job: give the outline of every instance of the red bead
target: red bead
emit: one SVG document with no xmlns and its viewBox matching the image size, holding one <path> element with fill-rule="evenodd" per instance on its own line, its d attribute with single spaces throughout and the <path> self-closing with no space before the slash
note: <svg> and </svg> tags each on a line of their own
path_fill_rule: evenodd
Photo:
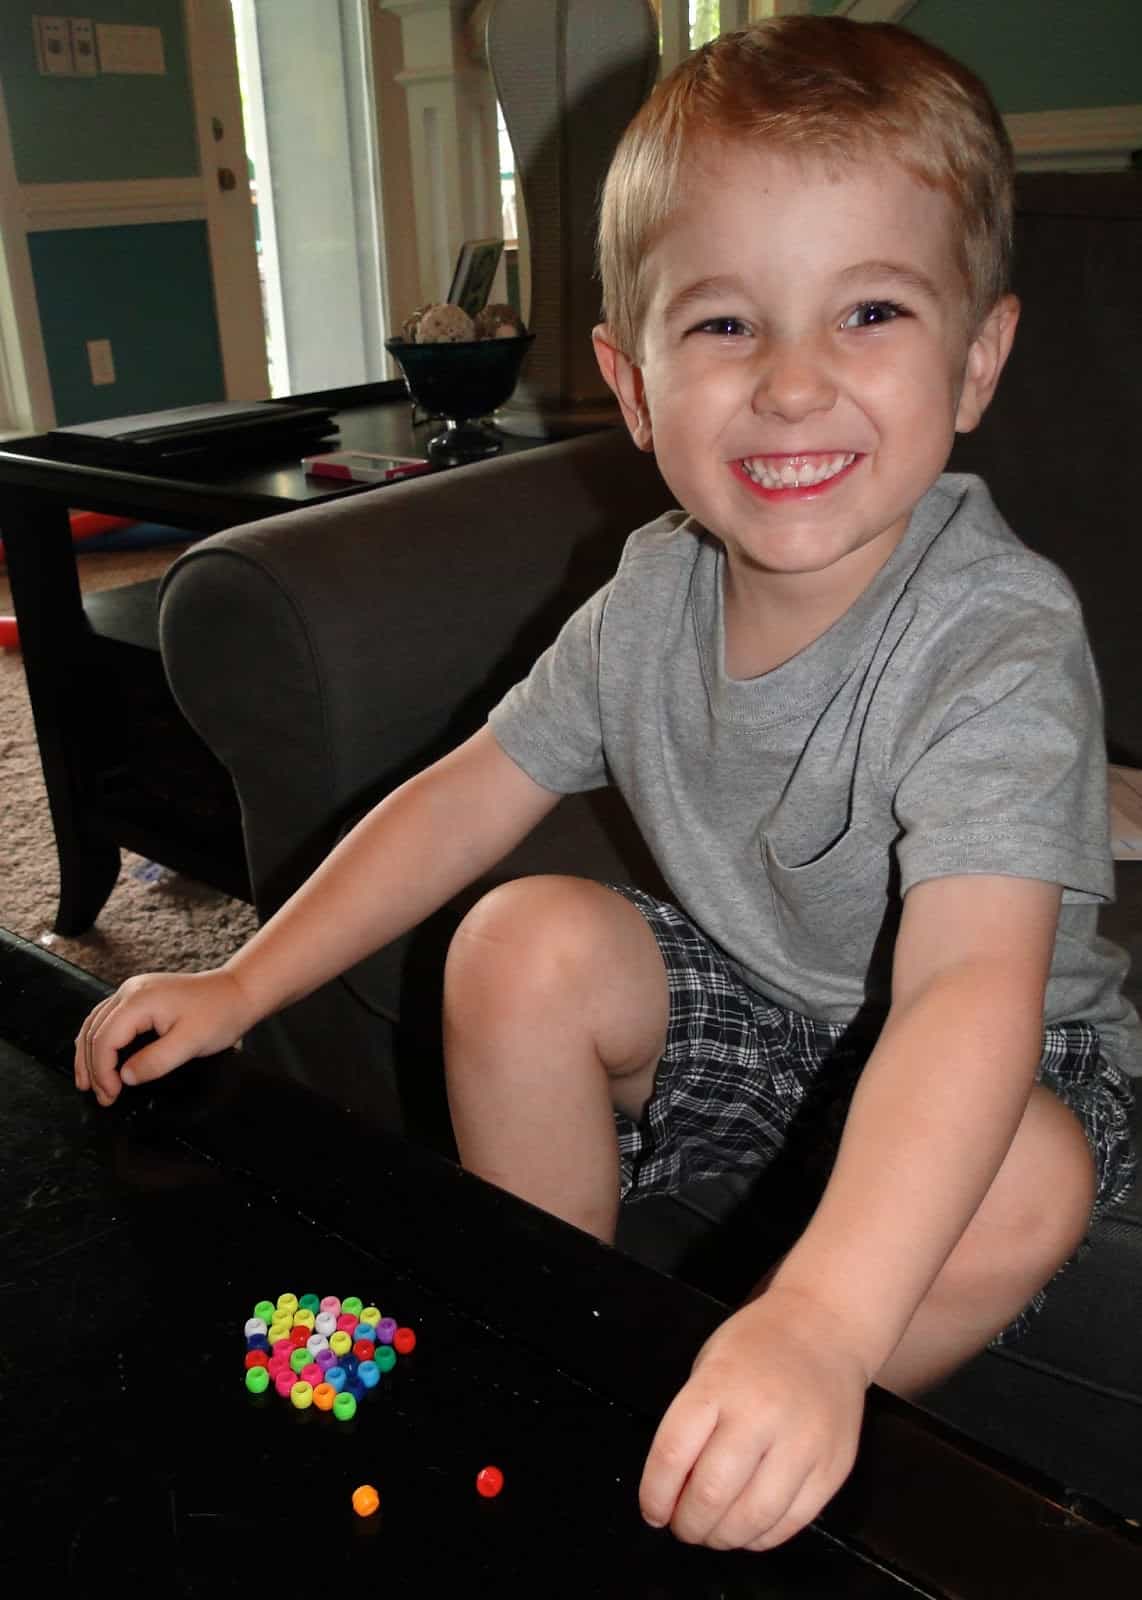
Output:
<svg viewBox="0 0 1142 1600">
<path fill-rule="evenodd" d="M 497 1466 L 489 1465 L 480 1470 L 476 1478 L 476 1485 L 477 1491 L 482 1497 L 493 1498 L 500 1493 L 504 1485 L 504 1477 L 502 1472 Z"/>
<path fill-rule="evenodd" d="M 289 1333 L 288 1338 L 289 1343 L 296 1348 L 306 1344 L 308 1339 L 311 1335 L 310 1330 L 303 1325 L 297 1325 L 292 1327 Z"/>
<path fill-rule="evenodd" d="M 416 1333 L 409 1327 L 399 1327 L 394 1334 L 392 1340 L 393 1348 L 401 1355 L 408 1355 L 416 1347 Z"/>
<path fill-rule="evenodd" d="M 254 1349 L 246 1352 L 244 1364 L 246 1370 L 256 1366 L 269 1367 L 269 1358 L 267 1353 L 259 1349 Z"/>
<path fill-rule="evenodd" d="M 374 1360 L 376 1350 L 375 1342 L 361 1338 L 352 1347 L 352 1354 L 360 1361 Z"/>
</svg>

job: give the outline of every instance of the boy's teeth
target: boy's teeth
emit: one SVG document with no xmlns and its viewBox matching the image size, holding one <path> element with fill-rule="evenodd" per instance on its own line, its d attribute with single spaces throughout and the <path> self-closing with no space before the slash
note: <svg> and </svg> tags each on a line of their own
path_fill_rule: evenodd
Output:
<svg viewBox="0 0 1142 1600">
<path fill-rule="evenodd" d="M 748 476 L 761 486 L 771 489 L 811 487 L 838 474 L 855 459 L 855 453 L 842 453 L 828 457 L 811 460 L 795 458 L 772 464 L 763 458 L 744 459 L 742 465 Z"/>
</svg>

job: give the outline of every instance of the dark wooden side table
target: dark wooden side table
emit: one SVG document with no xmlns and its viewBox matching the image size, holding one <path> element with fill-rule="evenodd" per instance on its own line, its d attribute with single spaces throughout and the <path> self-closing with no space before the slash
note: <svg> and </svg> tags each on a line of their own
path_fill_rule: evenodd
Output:
<svg viewBox="0 0 1142 1600">
<path fill-rule="evenodd" d="M 251 898 L 237 804 L 228 776 L 178 711 L 167 686 L 159 654 L 155 581 L 82 597 L 68 518 L 69 509 L 92 510 L 163 523 L 194 537 L 351 493 L 385 492 L 372 486 L 335 486 L 305 477 L 296 450 L 284 459 L 209 461 L 187 466 L 126 470 L 83 462 L 65 439 L 47 434 L 8 441 L 0 450 L 0 523 L 59 858 L 60 886 L 55 931 L 71 937 L 91 927 L 117 879 L 121 847 L 130 849 L 234 896 Z M 335 407 L 340 439 L 327 448 L 354 448 L 408 455 L 420 454 L 431 425 L 415 424 L 403 384 L 399 381 L 294 398 Z M 505 452 L 533 448 L 540 440 L 504 437 Z"/>
<path fill-rule="evenodd" d="M 71 1084 L 72 1041 L 84 1015 L 109 991 L 87 974 L 0 930 L 0 1201 L 5 1219 L 6 1395 L 0 1442 L 0 1547 L 18 1570 L 35 1566 L 38 1592 L 72 1597 L 381 1592 L 395 1594 L 753 1600 L 1123 1600 L 1142 1591 L 1142 1542 L 1137 1529 L 988 1453 L 881 1390 L 870 1390 L 859 1458 L 850 1480 L 810 1529 L 766 1556 L 687 1547 L 641 1522 L 636 1490 L 653 1428 L 726 1308 L 400 1138 L 265 1072 L 249 1049 L 197 1062 L 101 1111 Z M 244 1390 L 242 1325 L 260 1298 L 286 1291 L 364 1295 L 416 1330 L 417 1346 L 348 1425 Z M 381 1514 L 362 1525 L 350 1511 L 351 1490 L 365 1482 L 380 1490 Z M 474 1491 L 475 1472 L 489 1462 L 505 1472 L 505 1492 L 489 1504 Z"/>
</svg>

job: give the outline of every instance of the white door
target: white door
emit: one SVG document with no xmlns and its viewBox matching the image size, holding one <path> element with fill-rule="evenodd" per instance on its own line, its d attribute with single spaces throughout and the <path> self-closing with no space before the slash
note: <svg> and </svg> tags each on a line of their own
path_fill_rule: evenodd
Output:
<svg viewBox="0 0 1142 1600">
<path fill-rule="evenodd" d="M 264 399 L 270 393 L 267 346 L 254 217 L 248 173 L 237 53 L 230 0 L 186 0 L 187 40 L 201 163 L 201 196 L 207 226 L 227 399 Z"/>
</svg>

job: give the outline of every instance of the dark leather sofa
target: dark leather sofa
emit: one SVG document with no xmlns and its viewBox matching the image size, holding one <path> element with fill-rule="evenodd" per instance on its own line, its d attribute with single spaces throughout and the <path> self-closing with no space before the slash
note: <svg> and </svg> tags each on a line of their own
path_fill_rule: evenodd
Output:
<svg viewBox="0 0 1142 1600">
<path fill-rule="evenodd" d="M 615 429 L 219 533 L 189 550 L 170 571 L 162 595 L 162 651 L 174 691 L 186 714 L 231 773 L 240 799 L 249 866 L 260 916 L 269 916 L 366 805 L 474 729 L 503 690 L 522 674 L 571 609 L 610 573 L 627 532 L 671 503 L 652 463 Z M 1083 601 L 1104 685 L 1111 756 L 1142 765 L 1141 533 L 1134 482 L 1142 406 L 1142 173 L 1024 177 L 1020 184 L 1018 287 L 1026 308 L 1015 352 L 984 427 L 958 444 L 952 466 L 982 472 L 1014 528 L 1066 570 Z M 1096 1229 L 1096 1248 L 1062 1277 L 1033 1333 L 1019 1348 L 980 1356 L 925 1403 L 970 1434 L 1050 1473 L 1075 1492 L 1142 1518 L 1142 1204 L 1139 1195 Z M 410 935 L 257 1029 L 247 1046 L 356 1111 L 448 1148 L 438 1041 L 440 970 L 449 934 L 480 885 Z M 728 1297 L 796 1232 L 797 1186 L 768 1179 L 748 1194 L 736 1183 L 705 1184 L 676 1200 L 630 1208 L 619 1245 Z M 655 885 L 655 873 L 620 802 L 606 793 L 567 799 L 495 877 L 553 869 Z M 1106 931 L 1142 956 L 1142 865 L 1119 867 L 1119 902 L 1105 912 Z"/>
</svg>

